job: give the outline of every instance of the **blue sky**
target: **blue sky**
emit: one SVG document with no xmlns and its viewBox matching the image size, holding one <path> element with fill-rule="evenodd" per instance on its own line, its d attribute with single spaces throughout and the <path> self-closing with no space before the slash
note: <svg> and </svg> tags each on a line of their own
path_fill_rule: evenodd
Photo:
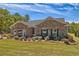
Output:
<svg viewBox="0 0 79 59">
<path fill-rule="evenodd" d="M 0 8 L 6 9 L 10 11 L 11 14 L 18 13 L 21 15 L 25 15 L 28 14 L 29 15 L 31 20 L 38 20 L 46 18 L 49 16 L 53 17 L 54 18 L 63 18 L 67 21 L 72 22 L 79 22 L 79 4 L 77 3 L 17 3 L 13 4 L 9 3 L 9 4 L 0 3 Z"/>
</svg>

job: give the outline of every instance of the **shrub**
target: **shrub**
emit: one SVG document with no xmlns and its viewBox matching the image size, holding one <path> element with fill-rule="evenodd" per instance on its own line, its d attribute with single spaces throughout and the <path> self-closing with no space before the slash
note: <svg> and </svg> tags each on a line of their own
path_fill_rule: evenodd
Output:
<svg viewBox="0 0 79 59">
<path fill-rule="evenodd" d="M 69 42 L 74 43 L 76 41 L 72 38 L 74 37 L 70 35 L 67 35 L 66 39 L 70 40 L 69 41 Z"/>
</svg>

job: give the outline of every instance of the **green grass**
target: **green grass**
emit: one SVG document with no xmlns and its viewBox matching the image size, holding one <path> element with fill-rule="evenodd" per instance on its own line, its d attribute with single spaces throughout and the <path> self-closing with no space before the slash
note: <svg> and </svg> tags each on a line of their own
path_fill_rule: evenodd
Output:
<svg viewBox="0 0 79 59">
<path fill-rule="evenodd" d="M 76 55 L 76 56 L 79 55 L 79 44 L 75 45 L 67 45 L 61 42 L 55 41 L 56 42 L 52 41 L 42 42 L 43 41 L 37 42 L 27 42 L 15 40 L 9 40 L 11 39 L 7 40 L 0 40 L 0 55 L 3 56 L 54 56 L 54 55 L 58 56 L 65 55 L 69 56 Z M 74 38 L 77 42 L 78 44 L 79 42 L 79 38 L 75 37 Z"/>
</svg>

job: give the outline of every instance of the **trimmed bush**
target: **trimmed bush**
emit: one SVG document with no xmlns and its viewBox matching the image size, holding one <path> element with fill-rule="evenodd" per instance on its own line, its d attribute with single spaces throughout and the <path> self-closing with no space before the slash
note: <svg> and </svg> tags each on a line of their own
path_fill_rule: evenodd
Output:
<svg viewBox="0 0 79 59">
<path fill-rule="evenodd" d="M 66 39 L 70 40 L 69 41 L 69 42 L 74 43 L 76 41 L 72 38 L 74 37 L 70 35 L 67 35 Z"/>
</svg>

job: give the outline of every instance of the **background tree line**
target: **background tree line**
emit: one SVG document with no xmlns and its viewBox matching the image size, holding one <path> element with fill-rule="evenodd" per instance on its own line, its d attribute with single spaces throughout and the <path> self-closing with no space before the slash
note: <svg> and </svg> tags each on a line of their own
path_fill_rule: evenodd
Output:
<svg viewBox="0 0 79 59">
<path fill-rule="evenodd" d="M 74 23 L 76 22 L 68 23 L 67 21 L 68 27 L 68 32 L 71 33 L 75 34 L 77 37 L 77 33 L 79 37 L 79 23 Z"/>
<path fill-rule="evenodd" d="M 0 9 L 0 32 L 5 32 L 6 33 L 10 32 L 10 28 L 9 27 L 14 23 L 17 21 L 21 20 L 24 21 L 28 21 L 29 19 L 29 15 L 22 16 L 18 13 L 12 14 L 6 9 Z"/>
<path fill-rule="evenodd" d="M 68 32 L 70 33 L 74 33 L 79 30 L 79 23 L 75 23 L 73 22 L 68 24 L 69 28 L 68 26 Z"/>
</svg>

